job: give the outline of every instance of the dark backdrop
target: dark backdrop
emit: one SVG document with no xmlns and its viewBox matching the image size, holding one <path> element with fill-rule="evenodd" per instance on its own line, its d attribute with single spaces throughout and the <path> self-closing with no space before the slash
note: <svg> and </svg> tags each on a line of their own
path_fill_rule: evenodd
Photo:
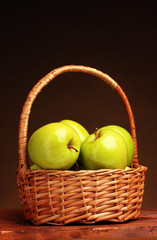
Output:
<svg viewBox="0 0 157 240">
<path fill-rule="evenodd" d="M 157 35 L 156 15 L 157 7 L 156 1 L 112 1 L 98 1 L 53 1 L 47 4 L 41 2 L 13 4 L 9 3 L 1 9 L 1 93 L 0 144 L 1 148 L 0 173 L 0 207 L 20 207 L 20 203 L 16 183 L 16 170 L 18 166 L 18 127 L 21 110 L 27 95 L 37 81 L 55 68 L 69 64 L 80 64 L 96 68 L 108 74 L 120 84 L 128 97 L 135 117 L 140 163 L 149 167 L 146 177 L 146 181 L 143 208 L 157 207 L 157 195 L 156 188 L 157 184 L 156 173 L 157 168 L 156 153 L 156 145 L 157 133 L 156 129 L 157 119 L 157 114 L 156 110 L 157 104 L 156 91 L 157 83 L 156 79 Z M 29 123 L 28 137 L 39 127 L 47 123 L 61 120 L 66 118 L 75 120 L 84 125 L 91 134 L 96 127 L 100 127 L 110 124 L 116 124 L 124 127 L 129 130 L 128 118 L 122 103 L 117 94 L 100 80 L 82 73 L 67 73 L 57 78 L 42 90 L 33 105 Z"/>
</svg>

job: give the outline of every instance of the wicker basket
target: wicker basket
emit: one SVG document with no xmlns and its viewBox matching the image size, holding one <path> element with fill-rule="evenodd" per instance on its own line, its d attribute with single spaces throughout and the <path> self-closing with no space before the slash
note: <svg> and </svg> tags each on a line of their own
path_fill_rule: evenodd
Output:
<svg viewBox="0 0 157 240">
<path fill-rule="evenodd" d="M 30 92 L 25 103 L 21 114 L 19 128 L 19 165 L 17 173 L 17 181 L 20 198 L 25 218 L 31 221 L 36 225 L 46 224 L 63 225 L 74 222 L 77 222 L 89 224 L 101 221 L 107 221 L 122 222 L 131 219 L 135 219 L 139 216 L 143 198 L 145 175 L 147 168 L 138 164 L 138 157 L 135 124 L 133 114 L 127 98 L 121 87 L 109 76 L 93 68 L 82 66 L 69 65 L 58 68 L 52 71 L 39 81 Z M 131 133 L 135 146 L 135 154 L 133 163 L 131 168 L 127 170 L 118 169 L 84 170 L 77 171 L 63 170 L 33 170 L 29 169 L 27 157 L 27 136 L 28 122 L 31 109 L 33 103 L 38 94 L 42 89 L 45 86 L 56 77 L 61 74 L 68 72 L 84 72 L 95 76 L 107 83 L 118 93 L 124 103 L 129 120 Z"/>
</svg>

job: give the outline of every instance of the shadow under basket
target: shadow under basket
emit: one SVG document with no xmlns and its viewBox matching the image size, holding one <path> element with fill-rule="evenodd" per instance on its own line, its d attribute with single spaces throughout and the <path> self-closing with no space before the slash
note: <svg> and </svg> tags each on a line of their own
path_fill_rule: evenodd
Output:
<svg viewBox="0 0 157 240">
<path fill-rule="evenodd" d="M 101 221 L 123 222 L 131 219 L 135 219 L 139 217 L 143 198 L 145 175 L 147 167 L 139 165 L 138 160 L 138 156 L 136 134 L 134 119 L 130 104 L 124 92 L 117 82 L 106 74 L 100 71 L 90 67 L 75 65 L 68 65 L 53 70 L 43 78 L 33 87 L 28 96 L 22 110 L 19 127 L 19 165 L 17 173 L 17 181 L 20 198 L 25 218 L 31 221 L 36 225 L 46 224 L 59 225 L 63 225 L 75 222 L 90 224 Z M 27 157 L 27 141 L 28 121 L 32 105 L 38 94 L 49 82 L 59 75 L 68 72 L 82 72 L 90 74 L 102 80 L 112 87 L 120 96 L 125 107 L 129 120 L 130 126 L 130 130 L 135 146 L 135 156 L 131 168 L 125 170 L 121 169 L 79 170 L 81 171 L 61 170 L 33 170 L 29 169 Z"/>
</svg>

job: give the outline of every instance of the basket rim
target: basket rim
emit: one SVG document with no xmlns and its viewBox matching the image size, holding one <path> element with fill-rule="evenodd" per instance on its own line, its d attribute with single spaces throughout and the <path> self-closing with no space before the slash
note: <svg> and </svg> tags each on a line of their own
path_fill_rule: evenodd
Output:
<svg viewBox="0 0 157 240">
<path fill-rule="evenodd" d="M 87 174 L 102 174 L 100 173 L 108 174 L 125 173 L 134 173 L 142 171 L 147 171 L 148 167 L 147 166 L 139 165 L 135 168 L 129 167 L 129 169 L 107 169 L 89 170 L 61 170 L 43 169 L 31 169 L 29 168 L 24 172 L 29 173 L 35 173 L 33 174 L 40 173 L 44 173 L 56 175 L 61 174 L 66 175 L 66 174 L 70 175 L 74 175 Z"/>
</svg>

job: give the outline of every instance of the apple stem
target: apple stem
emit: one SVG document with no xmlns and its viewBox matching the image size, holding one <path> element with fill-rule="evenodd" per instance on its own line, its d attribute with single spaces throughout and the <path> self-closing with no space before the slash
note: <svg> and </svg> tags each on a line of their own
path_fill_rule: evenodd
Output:
<svg viewBox="0 0 157 240">
<path fill-rule="evenodd" d="M 98 128 L 96 128 L 95 131 L 95 138 L 98 139 L 98 137 L 99 137 L 97 132 L 98 130 Z"/>
<path fill-rule="evenodd" d="M 75 147 L 71 146 L 68 146 L 69 149 L 72 149 L 76 151 L 77 153 L 78 151 Z"/>
<path fill-rule="evenodd" d="M 79 169 L 79 165 L 76 161 L 75 166 L 75 171 L 78 171 Z"/>
</svg>

